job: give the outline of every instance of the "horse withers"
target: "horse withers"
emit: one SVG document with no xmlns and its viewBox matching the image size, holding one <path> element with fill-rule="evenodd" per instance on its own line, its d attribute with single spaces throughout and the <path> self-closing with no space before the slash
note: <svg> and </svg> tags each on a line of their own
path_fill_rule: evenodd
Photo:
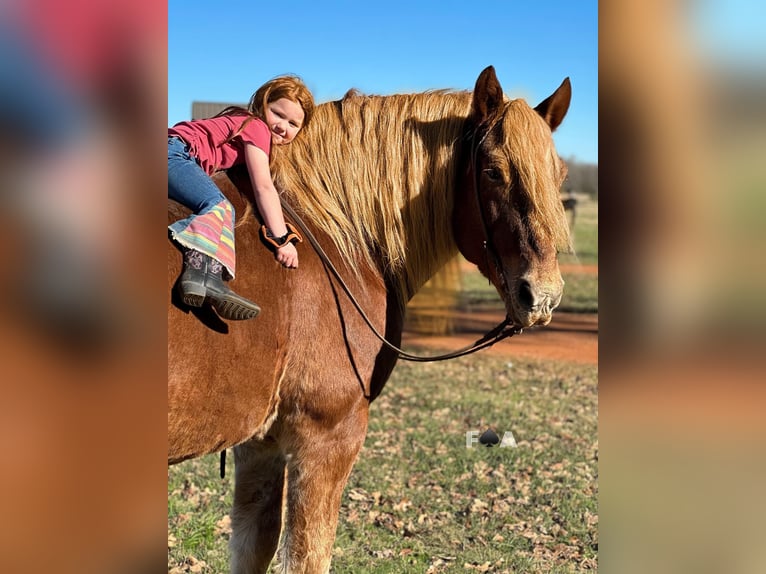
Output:
<svg viewBox="0 0 766 574">
<path fill-rule="evenodd" d="M 520 328 L 547 324 L 562 295 L 563 282 L 558 268 L 557 251 L 570 248 L 569 230 L 558 192 L 567 170 L 555 150 L 551 135 L 568 110 L 571 92 L 568 79 L 537 107 L 506 98 L 491 66 L 481 73 L 472 92 L 441 91 L 389 96 L 365 96 L 351 90 L 343 99 L 319 105 L 313 122 L 295 142 L 276 151 L 274 170 L 276 187 L 316 237 L 375 327 L 397 346 L 401 341 L 405 304 L 438 269 L 459 252 L 489 278 L 503 300 L 509 321 Z M 276 553 L 285 572 L 321 573 L 329 569 L 342 492 L 366 435 L 369 405 L 381 391 L 398 358 L 372 332 L 316 252 L 302 244 L 300 269 L 283 269 L 259 241 L 257 215 L 237 227 L 238 269 L 235 290 L 257 301 L 263 310 L 256 320 L 226 324 L 209 308 L 185 308 L 172 292 L 181 267 L 180 253 L 168 243 L 168 336 L 169 464 L 234 447 L 235 483 L 231 539 L 232 573 L 265 573 Z M 253 197 L 246 175 L 233 170 L 216 175 L 215 181 L 241 214 Z M 186 214 L 174 203 L 169 208 L 170 222 Z"/>
</svg>

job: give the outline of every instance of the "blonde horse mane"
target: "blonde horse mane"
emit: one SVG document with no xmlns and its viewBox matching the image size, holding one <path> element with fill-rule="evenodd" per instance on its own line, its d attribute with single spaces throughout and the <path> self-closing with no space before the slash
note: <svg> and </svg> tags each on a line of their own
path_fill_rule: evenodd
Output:
<svg viewBox="0 0 766 574">
<path fill-rule="evenodd" d="M 444 90 L 394 96 L 364 96 L 352 90 L 341 100 L 318 105 L 310 125 L 292 144 L 275 150 L 273 165 L 276 184 L 292 205 L 299 207 L 304 217 L 329 237 L 350 269 L 358 270 L 364 265 L 381 271 L 399 285 L 399 293 L 406 301 L 457 252 L 451 226 L 454 187 L 458 180 L 456 167 L 463 136 L 471 105 L 471 93 Z M 555 154 L 544 123 L 527 104 L 517 105 L 515 100 L 507 102 L 506 129 L 513 135 L 502 145 L 517 167 L 522 184 L 528 191 L 533 209 L 529 216 L 548 238 L 568 244 L 568 230 L 556 189 L 556 205 L 540 191 L 551 167 L 540 166 L 541 154 Z M 557 207 L 563 217 L 546 216 Z"/>
</svg>

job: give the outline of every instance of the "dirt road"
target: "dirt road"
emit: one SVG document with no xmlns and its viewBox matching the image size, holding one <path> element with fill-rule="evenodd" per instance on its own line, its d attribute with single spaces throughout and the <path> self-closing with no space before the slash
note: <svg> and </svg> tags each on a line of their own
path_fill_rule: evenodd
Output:
<svg viewBox="0 0 766 574">
<path fill-rule="evenodd" d="M 514 357 L 550 358 L 588 364 L 598 364 L 598 315 L 554 312 L 553 321 L 547 326 L 526 330 L 521 334 L 502 341 L 480 352 L 496 355 Z M 422 335 L 404 331 L 403 344 L 422 347 L 431 351 L 440 350 L 455 350 L 471 344 L 503 319 L 503 312 L 473 312 L 471 313 L 455 313 L 453 317 L 456 330 L 455 334 L 440 336 Z"/>
</svg>

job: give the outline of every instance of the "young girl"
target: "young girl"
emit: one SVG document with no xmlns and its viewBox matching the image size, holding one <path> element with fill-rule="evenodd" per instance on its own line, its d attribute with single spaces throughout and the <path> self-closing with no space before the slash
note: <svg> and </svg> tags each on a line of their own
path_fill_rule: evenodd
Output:
<svg viewBox="0 0 766 574">
<path fill-rule="evenodd" d="M 233 292 L 224 282 L 235 276 L 234 209 L 210 178 L 215 171 L 246 163 L 257 205 L 265 224 L 267 237 L 274 246 L 276 259 L 286 268 L 298 267 L 298 255 L 294 243 L 298 237 L 285 224 L 278 195 L 272 180 L 269 162 L 271 145 L 287 145 L 309 123 L 314 111 L 313 96 L 299 77 L 287 75 L 278 77 L 261 86 L 252 97 L 247 108 L 231 107 L 212 118 L 179 123 L 168 130 L 168 196 L 192 210 L 194 215 L 170 225 L 171 238 L 183 247 L 184 269 L 179 282 L 182 299 L 189 306 L 199 307 L 208 299 L 221 317 L 232 320 L 251 319 L 261 311 L 255 303 Z"/>
</svg>

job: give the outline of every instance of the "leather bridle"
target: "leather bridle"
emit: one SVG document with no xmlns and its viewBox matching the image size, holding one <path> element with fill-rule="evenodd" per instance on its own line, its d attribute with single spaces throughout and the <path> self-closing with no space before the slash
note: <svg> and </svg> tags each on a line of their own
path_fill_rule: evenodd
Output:
<svg viewBox="0 0 766 574">
<path fill-rule="evenodd" d="M 473 185 L 475 193 L 476 202 L 482 227 L 484 238 L 482 245 L 486 257 L 488 273 L 493 264 L 502 290 L 506 297 L 512 297 L 509 289 L 509 285 L 502 262 L 494 243 L 493 238 L 481 199 L 479 181 L 478 161 L 477 160 L 479 148 L 484 142 L 496 124 L 495 122 L 485 131 L 483 136 L 477 142 L 476 138 L 472 138 L 470 164 L 473 177 Z M 509 317 L 505 317 L 508 322 L 512 321 Z"/>
</svg>

